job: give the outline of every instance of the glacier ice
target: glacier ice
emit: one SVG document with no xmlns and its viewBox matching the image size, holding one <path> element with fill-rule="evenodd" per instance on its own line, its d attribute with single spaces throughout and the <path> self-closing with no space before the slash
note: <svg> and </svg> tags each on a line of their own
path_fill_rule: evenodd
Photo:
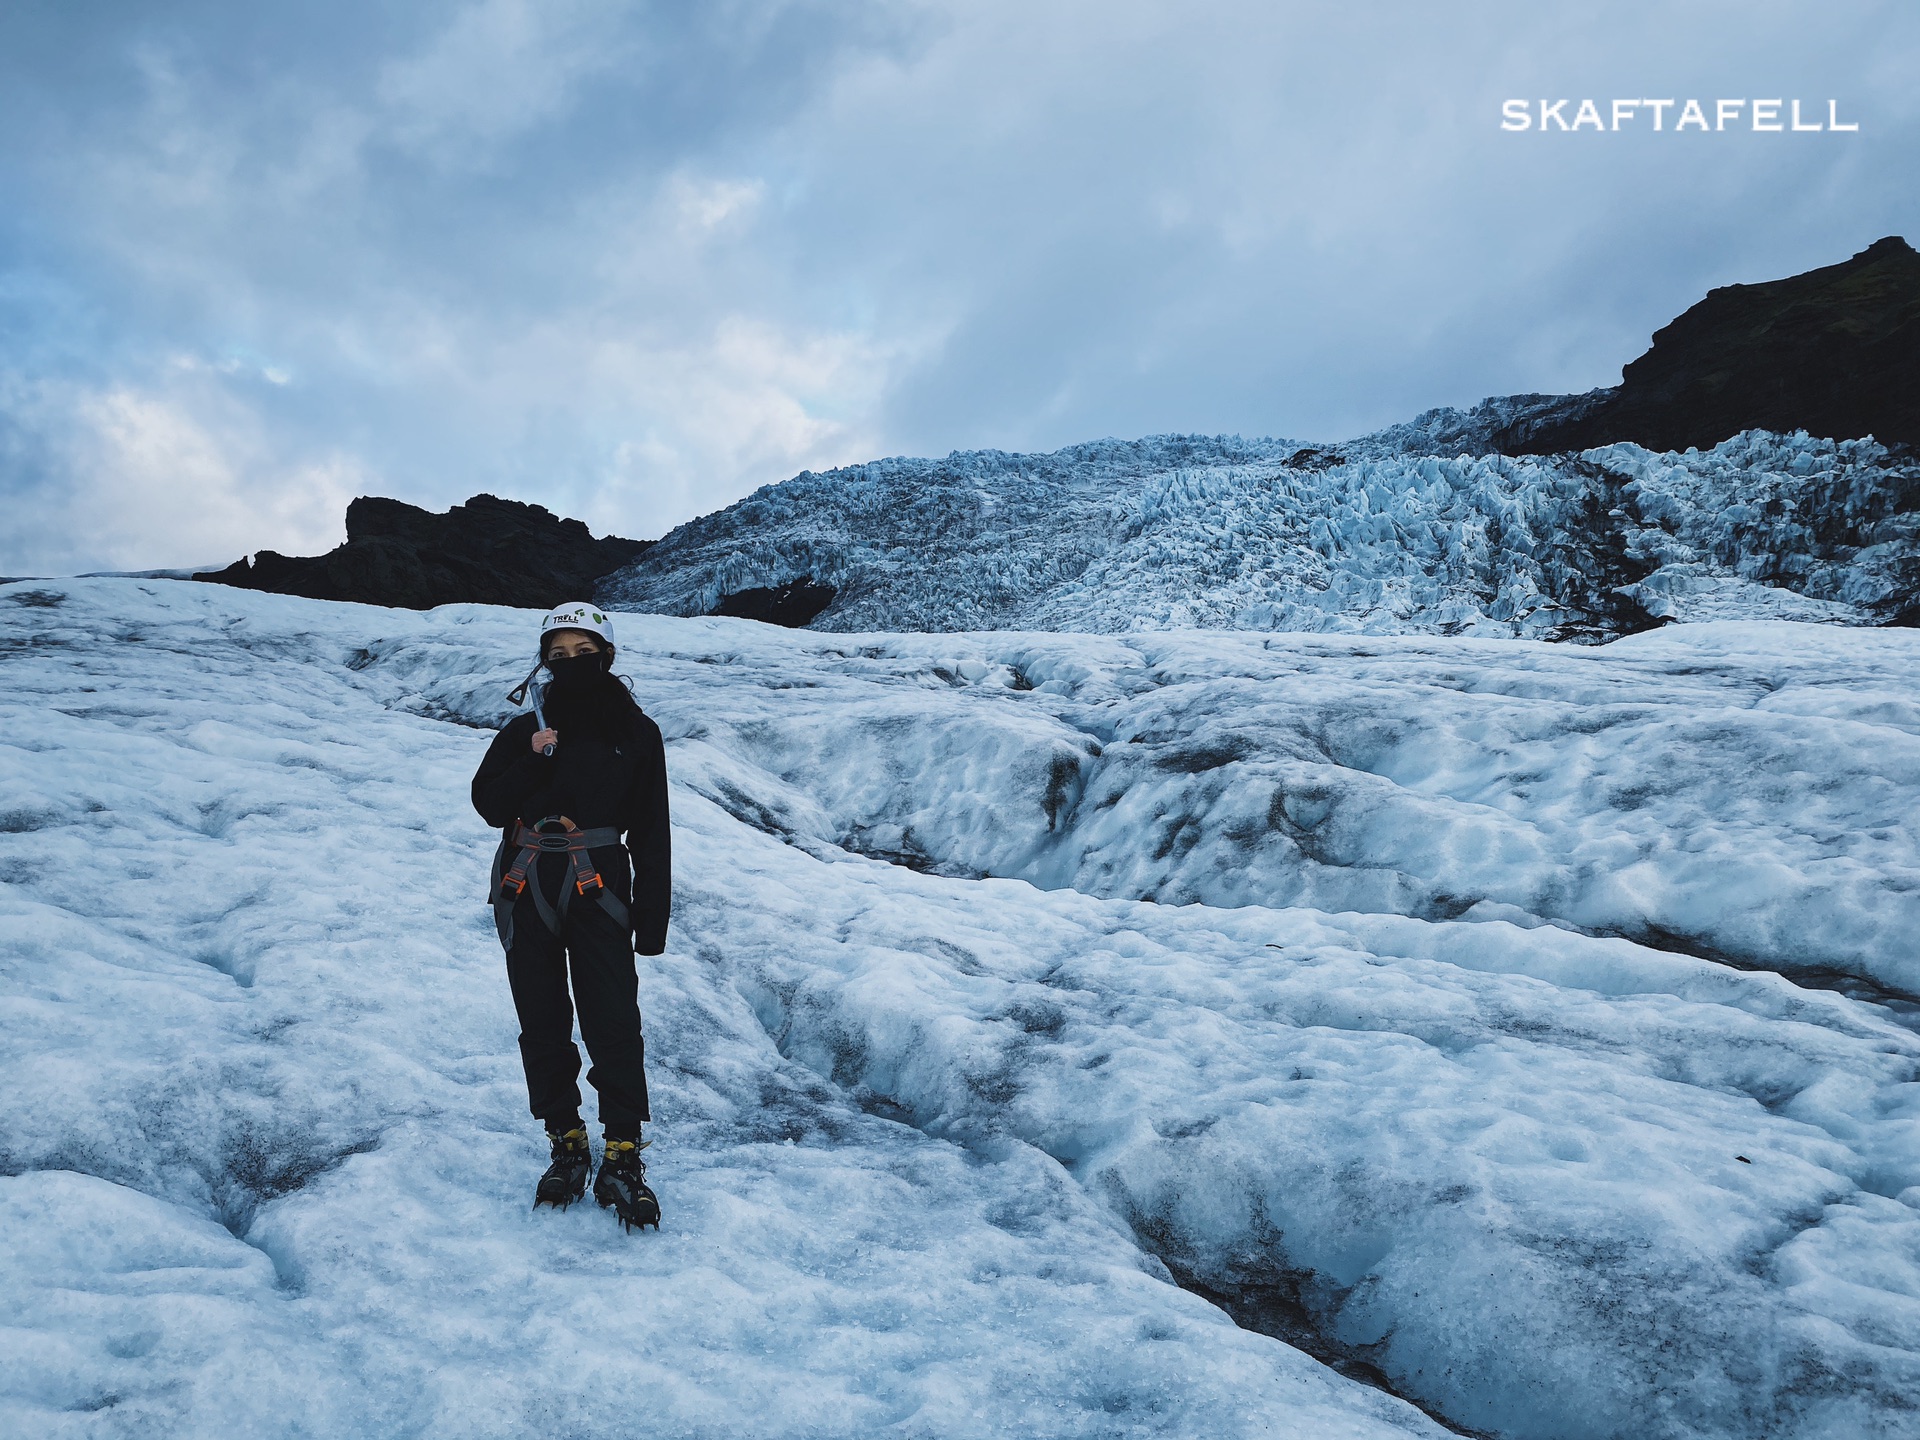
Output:
<svg viewBox="0 0 1920 1440">
<path fill-rule="evenodd" d="M 465 783 L 521 672 L 534 616 L 475 606 L 416 614 L 159 581 L 86 580 L 0 586 L 0 877 L 0 1211 L 9 1309 L 0 1391 L 7 1427 L 56 1433 L 513 1434 L 811 1435 L 1117 1435 L 1888 1436 L 1911 1434 L 1920 1386 L 1920 1048 L 1914 944 L 1920 635 L 1775 622 L 1690 624 L 1591 649 L 1430 636 L 792 633 L 741 621 L 621 614 L 622 665 L 669 740 L 680 886 L 668 953 L 641 963 L 667 1229 L 640 1245 L 592 1211 L 531 1212 L 541 1139 L 524 1113 L 510 1005 L 481 892 L 491 837 L 465 804 Z"/>
<path fill-rule="evenodd" d="M 1842 442 L 1748 431 L 1702 453 L 1658 454 L 1624 443 L 1572 455 L 1507 457 L 1486 448 L 1513 404 L 1494 401 L 1471 412 L 1444 411 L 1338 446 L 1195 435 L 1100 441 L 1038 456 L 966 451 L 938 460 L 890 459 L 791 479 L 680 527 L 600 586 L 607 603 L 677 615 L 707 615 L 728 595 L 807 582 L 835 587 L 835 598 L 812 628 L 846 632 L 1029 629 L 1110 633 L 1195 627 L 1368 634 L 1436 634 L 1600 641 L 1678 619 L 1799 619 L 1853 624 L 1912 623 L 1920 563 L 1920 466 L 1869 439 Z"/>
</svg>

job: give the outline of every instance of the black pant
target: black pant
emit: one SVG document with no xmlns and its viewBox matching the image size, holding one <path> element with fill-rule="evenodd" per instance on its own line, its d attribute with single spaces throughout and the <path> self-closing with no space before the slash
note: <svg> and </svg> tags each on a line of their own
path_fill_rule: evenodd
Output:
<svg viewBox="0 0 1920 1440">
<path fill-rule="evenodd" d="M 551 1128 L 580 1114 L 580 1055 L 573 1041 L 573 1012 L 567 980 L 570 961 L 573 999 L 578 1001 L 580 1030 L 592 1062 L 586 1079 L 598 1093 L 601 1124 L 616 1138 L 638 1138 L 642 1121 L 650 1120 L 632 936 L 597 904 L 575 897 L 556 937 L 541 920 L 529 894 L 522 894 L 514 909 L 511 946 L 506 953 L 508 975 L 521 1028 L 519 1041 L 528 1087 L 531 1113 Z"/>
</svg>

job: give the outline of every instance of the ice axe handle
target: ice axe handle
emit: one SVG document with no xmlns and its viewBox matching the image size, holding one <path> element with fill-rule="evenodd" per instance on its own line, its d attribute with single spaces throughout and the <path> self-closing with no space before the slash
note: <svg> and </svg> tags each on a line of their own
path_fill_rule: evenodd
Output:
<svg viewBox="0 0 1920 1440">
<path fill-rule="evenodd" d="M 543 730 L 547 728 L 544 718 L 540 692 L 535 692 L 533 697 L 534 711 L 537 730 Z M 552 742 L 542 748 L 542 754 L 547 757 L 551 757 L 554 753 L 556 747 Z"/>
</svg>

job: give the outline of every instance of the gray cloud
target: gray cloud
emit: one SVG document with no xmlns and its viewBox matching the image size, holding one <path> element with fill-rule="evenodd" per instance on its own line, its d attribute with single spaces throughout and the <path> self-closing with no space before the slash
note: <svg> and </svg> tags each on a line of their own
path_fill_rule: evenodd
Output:
<svg viewBox="0 0 1920 1440">
<path fill-rule="evenodd" d="M 1047 447 L 1105 435 L 1200 429 L 1334 438 L 1483 393 L 1609 384 L 1654 328 L 1714 284 L 1768 278 L 1840 259 L 1883 233 L 1912 232 L 1920 17 L 1899 4 L 1483 5 L 646 5 L 520 0 L 415 7 L 10 6 L 0 23 L 0 485 L 10 509 L 0 572 L 182 563 L 333 543 L 345 498 L 369 490 L 440 506 L 484 487 L 645 536 L 804 467 L 966 446 Z M 1864 128 L 1854 135 L 1501 134 L 1498 105 L 1510 96 L 1838 97 Z"/>
</svg>

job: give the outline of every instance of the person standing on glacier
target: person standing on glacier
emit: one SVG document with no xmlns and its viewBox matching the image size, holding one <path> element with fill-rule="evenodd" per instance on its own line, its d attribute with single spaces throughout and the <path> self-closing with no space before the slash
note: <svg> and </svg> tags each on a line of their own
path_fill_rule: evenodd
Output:
<svg viewBox="0 0 1920 1440">
<path fill-rule="evenodd" d="M 581 1057 L 573 1041 L 574 1007 L 592 1065 L 586 1079 L 597 1092 L 605 1146 L 592 1190 L 599 1205 L 613 1208 L 626 1229 L 659 1223 L 659 1202 L 645 1180 L 643 1122 L 650 1121 L 634 954 L 657 955 L 664 951 L 670 906 L 670 842 L 666 775 L 662 734 L 611 669 L 616 655 L 610 617 L 587 602 L 563 605 L 542 619 L 536 668 L 511 699 L 532 693 L 534 709 L 511 720 L 494 738 L 472 782 L 472 803 L 488 824 L 503 829 L 493 868 L 493 903 L 521 1033 L 519 1039 L 532 1115 L 544 1123 L 552 1162 L 537 1184 L 535 1203 L 566 1207 L 584 1193 L 592 1158 L 577 1085 Z"/>
</svg>

